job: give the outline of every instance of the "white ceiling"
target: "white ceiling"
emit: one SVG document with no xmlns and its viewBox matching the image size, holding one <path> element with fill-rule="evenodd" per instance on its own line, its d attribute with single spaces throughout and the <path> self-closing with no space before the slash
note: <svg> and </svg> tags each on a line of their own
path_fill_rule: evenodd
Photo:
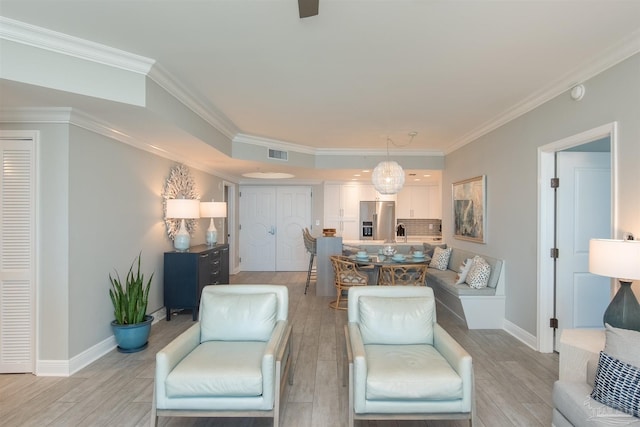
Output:
<svg viewBox="0 0 640 427">
<path fill-rule="evenodd" d="M 407 148 L 392 148 L 392 153 L 408 150 L 426 155 L 448 153 L 501 124 L 564 92 L 582 81 L 640 50 L 640 1 L 592 0 L 572 1 L 453 1 L 404 1 L 320 0 L 319 16 L 299 19 L 296 0 L 156 0 L 0 0 L 1 16 L 101 44 L 152 59 L 214 116 L 222 119 L 230 132 L 280 142 L 309 151 L 351 152 L 355 150 L 384 153 L 386 137 L 404 144 L 412 130 L 419 133 Z M 1 81 L 1 108 L 36 106 L 72 107 L 99 118 L 134 137 L 172 152 L 181 137 L 185 147 L 193 137 L 166 124 L 152 126 L 119 104 L 6 81 Z M 288 167 L 226 158 L 215 150 L 195 144 L 189 156 L 230 176 L 253 171 L 284 171 Z M 353 171 L 294 169 L 298 179 L 338 179 L 350 177 Z"/>
</svg>

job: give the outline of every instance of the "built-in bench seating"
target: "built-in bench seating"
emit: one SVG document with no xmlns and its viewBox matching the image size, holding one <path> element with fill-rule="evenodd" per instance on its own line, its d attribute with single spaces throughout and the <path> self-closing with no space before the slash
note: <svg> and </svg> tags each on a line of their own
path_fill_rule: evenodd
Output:
<svg viewBox="0 0 640 427">
<path fill-rule="evenodd" d="M 498 259 L 456 248 L 452 248 L 447 270 L 442 271 L 432 268 L 428 269 L 426 281 L 427 285 L 433 288 L 436 299 L 446 308 L 466 323 L 469 329 L 503 329 L 505 312 L 504 273 L 504 264 L 503 260 Z M 487 287 L 478 289 L 471 288 L 467 284 L 455 285 L 459 267 L 467 259 L 476 255 L 481 255 L 491 267 L 491 271 Z M 425 244 L 425 251 L 429 253 L 430 248 Z"/>
</svg>

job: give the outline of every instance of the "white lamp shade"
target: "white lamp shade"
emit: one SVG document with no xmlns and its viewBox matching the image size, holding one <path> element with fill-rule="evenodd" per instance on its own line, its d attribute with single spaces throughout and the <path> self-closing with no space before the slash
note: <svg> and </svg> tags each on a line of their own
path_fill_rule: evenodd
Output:
<svg viewBox="0 0 640 427">
<path fill-rule="evenodd" d="M 374 169 L 372 175 L 372 182 L 377 191 L 382 194 L 397 194 L 402 188 L 405 181 L 405 176 L 404 171 L 398 163 L 394 161 L 381 161 Z"/>
<path fill-rule="evenodd" d="M 200 202 L 200 217 L 207 218 L 227 218 L 227 202 Z"/>
<path fill-rule="evenodd" d="M 185 219 L 200 218 L 199 207 L 200 202 L 196 199 L 168 199 L 166 207 L 166 218 Z"/>
<path fill-rule="evenodd" d="M 589 272 L 608 277 L 631 280 L 640 280 L 640 241 L 623 240 L 591 239 L 589 246 Z"/>
</svg>

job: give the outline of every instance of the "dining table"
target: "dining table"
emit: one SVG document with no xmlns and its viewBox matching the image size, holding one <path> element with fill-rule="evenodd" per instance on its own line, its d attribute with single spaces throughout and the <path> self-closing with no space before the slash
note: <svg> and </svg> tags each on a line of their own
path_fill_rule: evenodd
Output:
<svg viewBox="0 0 640 427">
<path fill-rule="evenodd" d="M 366 273 L 369 278 L 369 282 L 373 284 L 379 284 L 380 272 L 381 267 L 387 265 L 402 265 L 429 264 L 431 260 L 430 256 L 415 257 L 411 254 L 399 254 L 403 257 L 397 257 L 380 254 L 369 254 L 369 252 L 365 258 L 357 255 L 350 255 L 349 258 L 355 262 L 359 267 L 361 271 Z"/>
</svg>

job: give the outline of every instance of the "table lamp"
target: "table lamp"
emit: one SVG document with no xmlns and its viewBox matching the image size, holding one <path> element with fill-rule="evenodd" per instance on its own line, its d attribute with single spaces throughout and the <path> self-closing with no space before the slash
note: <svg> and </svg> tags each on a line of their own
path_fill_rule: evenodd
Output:
<svg viewBox="0 0 640 427">
<path fill-rule="evenodd" d="M 181 219 L 179 230 L 174 237 L 174 248 L 178 251 L 185 251 L 189 249 L 190 245 L 190 235 L 186 228 L 185 219 L 190 219 L 199 218 L 199 200 L 195 199 L 167 199 L 166 210 L 166 218 L 173 219 Z"/>
<path fill-rule="evenodd" d="M 618 328 L 640 331 L 640 306 L 631 288 L 632 280 L 640 280 L 640 241 L 625 240 L 591 239 L 589 246 L 589 272 L 599 275 L 618 279 L 620 283 L 620 288 L 605 311 L 603 321 Z"/>
<path fill-rule="evenodd" d="M 214 246 L 217 242 L 217 230 L 214 223 L 214 218 L 227 218 L 227 202 L 213 202 L 200 202 L 200 217 L 206 218 L 210 218 L 210 225 L 206 232 L 206 242 L 208 246 Z"/>
</svg>

